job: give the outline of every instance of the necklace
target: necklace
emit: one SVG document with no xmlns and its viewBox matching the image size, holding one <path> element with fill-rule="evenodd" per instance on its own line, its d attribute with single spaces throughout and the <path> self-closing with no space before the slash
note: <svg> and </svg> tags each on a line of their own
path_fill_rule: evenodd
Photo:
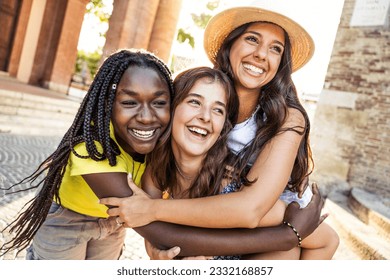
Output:
<svg viewBox="0 0 390 280">
<path fill-rule="evenodd" d="M 140 162 L 138 162 L 138 167 L 136 172 L 134 172 L 135 168 L 135 162 L 133 158 L 132 159 L 133 163 L 132 168 L 132 172 L 133 180 L 135 183 L 137 178 L 141 165 L 143 164 Z"/>
<path fill-rule="evenodd" d="M 184 174 L 183 173 L 177 164 L 176 160 L 175 162 L 174 160 L 176 168 L 181 176 L 185 179 L 191 181 L 193 180 L 195 176 L 192 177 L 188 176 L 187 176 Z"/>
<path fill-rule="evenodd" d="M 255 114 L 256 114 L 260 107 L 259 103 L 255 108 L 255 109 L 252 113 L 248 118 L 244 120 L 244 122 L 243 126 L 245 126 L 249 123 L 250 119 L 252 119 Z"/>
</svg>

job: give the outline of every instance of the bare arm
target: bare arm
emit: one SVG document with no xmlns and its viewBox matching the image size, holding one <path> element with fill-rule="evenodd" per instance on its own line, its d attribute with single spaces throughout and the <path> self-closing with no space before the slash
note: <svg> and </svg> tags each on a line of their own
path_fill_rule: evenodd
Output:
<svg viewBox="0 0 390 280">
<path fill-rule="evenodd" d="M 259 220 L 261 220 L 276 202 L 286 185 L 290 176 L 302 136 L 292 131 L 286 131 L 274 137 L 265 147 L 256 160 L 248 175 L 249 179 L 259 178 L 254 184 L 238 192 L 202 198 L 173 200 L 149 199 L 140 193 L 129 200 L 128 206 L 124 202 L 121 206 L 122 219 L 129 225 L 133 227 L 141 226 L 154 221 L 162 221 L 193 226 L 215 228 L 256 228 Z M 292 110 L 284 127 L 304 126 L 304 120 L 302 114 L 296 110 Z"/>
<path fill-rule="evenodd" d="M 156 222 L 145 226 L 133 229 L 152 243 L 155 247 L 162 249 L 167 249 L 178 245 L 181 249 L 180 256 L 215 255 L 222 255 L 245 254 L 260 252 L 265 252 L 279 250 L 287 250 L 293 248 L 298 243 L 295 234 L 286 226 L 280 226 L 267 228 L 249 229 L 217 229 L 197 228 L 161 222 Z M 84 177 L 94 192 L 96 190 L 98 198 L 101 194 L 116 195 L 131 195 L 132 192 L 128 185 L 126 173 L 102 173 L 100 174 L 91 174 Z M 298 206 L 291 209 L 293 218 L 287 217 L 291 223 L 295 222 L 295 227 L 300 230 L 301 235 L 305 237 L 315 229 L 321 221 L 319 218 L 322 205 L 321 198 L 318 193 L 315 203 L 312 203 L 312 209 L 300 210 Z M 140 191 L 137 186 L 132 186 L 135 192 Z M 114 198 L 109 201 L 122 200 L 119 198 Z M 113 208 L 108 211 L 117 209 Z"/>
</svg>

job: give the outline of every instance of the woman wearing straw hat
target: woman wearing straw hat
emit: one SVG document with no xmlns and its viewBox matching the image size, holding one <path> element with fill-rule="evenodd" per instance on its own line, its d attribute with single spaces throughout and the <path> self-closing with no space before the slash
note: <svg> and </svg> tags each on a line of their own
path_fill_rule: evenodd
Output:
<svg viewBox="0 0 390 280">
<path fill-rule="evenodd" d="M 299 188 L 311 172 L 312 161 L 308 138 L 310 128 L 308 116 L 299 101 L 291 76 L 292 72 L 304 66 L 312 57 L 314 50 L 314 44 L 309 34 L 298 24 L 287 17 L 275 12 L 253 7 L 237 7 L 222 12 L 213 17 L 206 28 L 204 41 L 206 53 L 217 68 L 228 74 L 233 81 L 239 98 L 239 109 L 237 123 L 230 134 L 229 148 L 236 154 L 238 159 L 235 165 L 236 172 L 244 174 L 239 191 L 225 195 L 198 199 L 166 200 L 151 200 L 137 190 L 134 198 L 128 199 L 128 203 L 111 200 L 105 200 L 108 204 L 122 207 L 109 210 L 109 215 L 119 215 L 130 226 L 140 226 L 156 220 L 199 227 L 218 228 L 255 228 L 280 198 L 286 202 L 297 201 L 304 207 L 309 201 L 311 197 L 310 188 L 305 191 Z M 295 224 L 285 222 L 286 226 L 296 233 L 300 245 L 311 250 L 294 250 L 304 259 L 331 259 L 338 245 L 338 236 L 330 227 L 323 223 L 315 232 L 317 237 L 302 241 Z M 271 257 L 280 258 L 287 258 L 277 253 Z"/>
</svg>

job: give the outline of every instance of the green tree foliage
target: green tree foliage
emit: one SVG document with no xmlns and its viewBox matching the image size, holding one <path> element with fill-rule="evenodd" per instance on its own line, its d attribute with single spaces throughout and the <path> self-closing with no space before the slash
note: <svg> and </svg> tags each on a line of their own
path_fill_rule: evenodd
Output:
<svg viewBox="0 0 390 280">
<path fill-rule="evenodd" d="M 178 42 L 183 43 L 187 41 L 193 49 L 195 46 L 195 40 L 193 36 L 189 33 L 185 32 L 183 28 L 180 28 L 178 31 L 177 40 Z"/>
<path fill-rule="evenodd" d="M 101 51 L 97 50 L 91 53 L 86 53 L 85 51 L 81 50 L 77 52 L 77 58 L 75 68 L 75 72 L 77 73 L 81 73 L 83 61 L 86 61 L 91 76 L 93 77 L 96 73 L 101 56 Z"/>
<path fill-rule="evenodd" d="M 193 49 L 195 46 L 195 38 L 188 32 L 184 29 L 183 28 L 179 28 L 177 36 L 177 40 L 179 43 L 183 43 L 187 42 Z M 202 13 L 199 15 L 193 13 L 191 16 L 193 21 L 196 26 L 202 29 L 206 29 L 205 28 L 212 15 L 206 13 Z M 211 11 L 215 10 L 219 5 L 219 0 L 214 0 L 216 1 L 211 1 L 206 4 L 207 9 Z"/>
<path fill-rule="evenodd" d="M 105 9 L 105 5 L 103 2 L 103 0 L 92 0 L 87 4 L 86 9 L 86 13 L 93 14 L 102 22 L 108 22 L 109 18 L 111 14 Z"/>
<path fill-rule="evenodd" d="M 195 24 L 199 27 L 203 29 L 205 29 L 206 26 L 208 22 L 212 16 L 208 14 L 203 13 L 199 15 L 193 14 L 191 14 L 193 20 Z"/>
<path fill-rule="evenodd" d="M 77 58 L 75 66 L 75 74 L 81 76 L 85 75 L 85 71 L 87 70 L 87 76 L 92 78 L 95 74 L 99 65 L 102 49 L 101 51 L 101 47 L 93 52 L 86 52 L 83 50 L 79 50 L 77 54 Z M 104 0 L 91 0 L 86 7 L 86 14 L 91 14 L 98 18 L 101 23 L 108 23 L 109 19 L 111 15 L 111 10 L 107 9 L 106 4 Z M 98 34 L 102 37 L 105 37 L 105 33 Z M 86 64 L 88 69 L 83 69 L 83 65 Z"/>
</svg>

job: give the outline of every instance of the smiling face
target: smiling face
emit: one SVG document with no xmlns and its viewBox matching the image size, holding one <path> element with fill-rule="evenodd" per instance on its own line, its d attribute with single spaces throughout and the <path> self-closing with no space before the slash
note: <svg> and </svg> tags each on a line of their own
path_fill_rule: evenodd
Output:
<svg viewBox="0 0 390 280">
<path fill-rule="evenodd" d="M 205 156 L 209 149 L 214 145 L 221 133 L 226 119 L 226 107 L 227 101 L 224 87 L 218 82 L 212 81 L 208 78 L 202 78 L 196 82 L 182 102 L 176 107 L 172 123 L 172 148 L 182 154 L 186 154 L 190 156 Z"/>
<path fill-rule="evenodd" d="M 170 95 L 168 86 L 165 80 L 153 68 L 149 68 L 134 66 L 130 66 L 124 73 L 118 85 L 114 102 L 112 116 L 112 123 L 114 128 L 116 140 L 123 149 L 132 156 L 148 154 L 153 150 L 160 136 L 166 129 L 170 119 Z"/>
<path fill-rule="evenodd" d="M 255 22 L 257 23 L 250 24 L 243 34 L 241 34 L 233 44 L 229 53 L 230 62 L 235 79 L 235 85 L 238 92 L 242 89 L 251 90 L 255 89 L 258 90 L 263 86 L 270 82 L 275 76 L 277 72 L 283 55 L 285 40 L 284 32 L 282 28 L 274 24 L 262 22 Z"/>
</svg>

